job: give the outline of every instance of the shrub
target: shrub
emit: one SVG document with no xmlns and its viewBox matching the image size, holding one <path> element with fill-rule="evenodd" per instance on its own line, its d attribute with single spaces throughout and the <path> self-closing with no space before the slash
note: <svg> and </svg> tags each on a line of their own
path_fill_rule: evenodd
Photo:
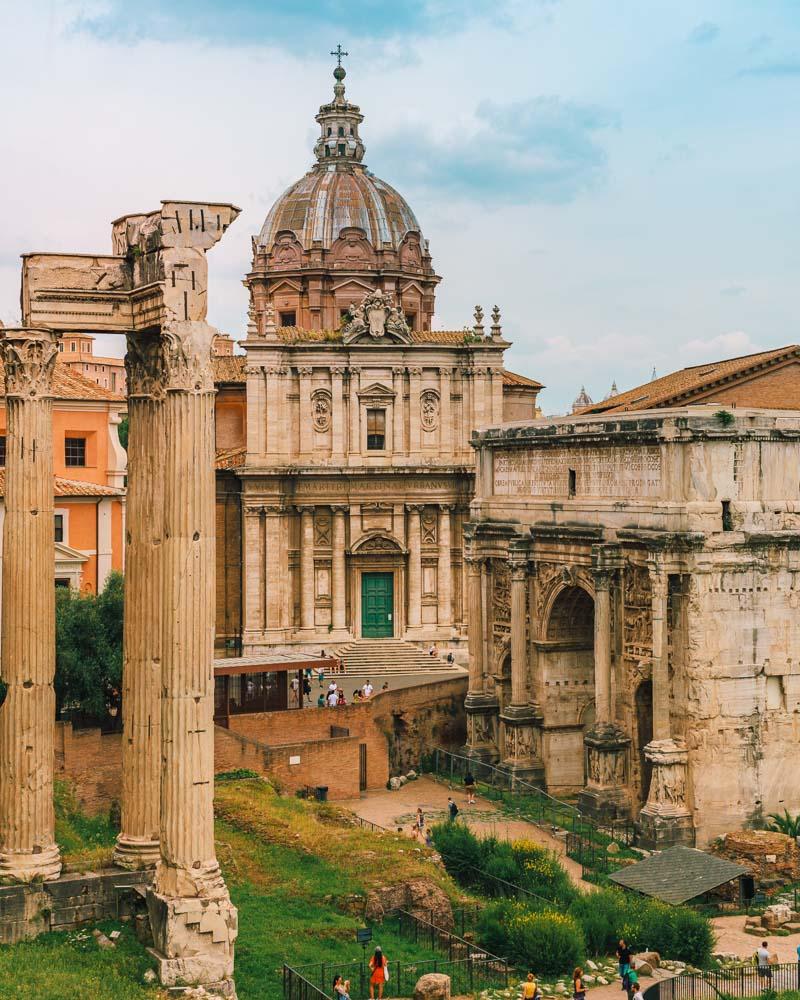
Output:
<svg viewBox="0 0 800 1000">
<path fill-rule="evenodd" d="M 441 856 L 447 872 L 463 884 L 474 884 L 477 877 L 476 869 L 480 869 L 482 861 L 481 843 L 465 824 L 447 821 L 433 826 L 431 832 L 434 845 Z"/>
<path fill-rule="evenodd" d="M 508 957 L 517 964 L 526 968 L 535 968 L 542 976 L 555 975 L 571 971 L 582 959 L 585 952 L 585 943 L 580 926 L 572 917 L 561 913 L 528 911 L 513 914 L 508 921 Z"/>
<path fill-rule="evenodd" d="M 524 908 L 517 901 L 505 900 L 488 905 L 480 912 L 475 929 L 477 939 L 486 950 L 500 957 L 507 957 L 508 951 L 508 926 L 510 918 Z"/>
<path fill-rule="evenodd" d="M 584 894 L 578 894 L 570 906 L 569 912 L 580 924 L 583 930 L 588 953 L 595 956 L 613 954 L 616 948 L 620 935 L 619 929 L 626 915 L 625 906 L 625 897 L 617 890 L 600 890 Z"/>
<path fill-rule="evenodd" d="M 521 840 L 513 842 L 513 854 L 521 873 L 520 885 L 525 889 L 552 901 L 568 903 L 574 899 L 577 893 L 566 871 L 553 852 L 531 841 Z"/>
<path fill-rule="evenodd" d="M 677 906 L 672 908 L 671 922 L 673 934 L 673 956 L 696 966 L 704 966 L 708 964 L 716 942 L 713 926 L 707 917 L 684 906 Z"/>
</svg>

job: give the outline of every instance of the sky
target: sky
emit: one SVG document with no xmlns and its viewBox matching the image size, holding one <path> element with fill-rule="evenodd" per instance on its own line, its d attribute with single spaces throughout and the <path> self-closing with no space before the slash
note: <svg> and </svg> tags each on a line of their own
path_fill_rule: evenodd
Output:
<svg viewBox="0 0 800 1000">
<path fill-rule="evenodd" d="M 275 198 L 311 166 L 318 105 L 331 99 L 332 50 L 340 42 L 347 51 L 347 97 L 361 106 L 367 166 L 406 196 L 423 228 L 439 275 L 435 327 L 451 330 L 471 325 L 475 304 L 501 309 L 509 367 L 547 385 L 540 398 L 545 413 L 565 412 L 583 384 L 593 399 L 604 398 L 614 380 L 621 391 L 680 367 L 800 342 L 797 322 L 800 215 L 800 0 L 324 0 L 11 0 L 0 0 L 0 173 L 3 213 L 0 231 L 0 320 L 19 323 L 19 254 L 29 250 L 110 251 L 110 221 L 123 214 L 154 209 L 162 198 L 232 201 L 244 211 L 210 257 L 209 322 L 238 339 L 245 335 L 250 244 Z M 122 354 L 121 341 L 108 339 L 97 349 Z"/>
</svg>

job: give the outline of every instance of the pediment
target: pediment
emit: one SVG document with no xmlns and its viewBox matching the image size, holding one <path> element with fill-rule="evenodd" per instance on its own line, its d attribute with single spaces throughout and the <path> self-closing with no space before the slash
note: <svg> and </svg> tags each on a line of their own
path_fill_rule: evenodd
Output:
<svg viewBox="0 0 800 1000">
<path fill-rule="evenodd" d="M 368 293 L 372 291 L 375 283 L 350 277 L 345 280 L 333 284 L 332 289 L 335 294 L 344 290 L 351 289 L 354 296 L 358 295 L 362 297 L 364 293 Z"/>
<path fill-rule="evenodd" d="M 372 399 L 389 397 L 394 398 L 395 394 L 393 389 L 382 384 L 377 382 L 358 392 L 359 399 Z"/>
<path fill-rule="evenodd" d="M 88 556 L 82 552 L 63 543 L 56 542 L 54 546 L 55 550 L 55 562 L 63 564 L 66 563 L 78 563 L 82 565 L 88 561 Z"/>
<path fill-rule="evenodd" d="M 284 278 L 272 287 L 271 291 L 273 296 L 283 291 L 301 292 L 301 284 L 299 281 L 288 278 Z"/>
<path fill-rule="evenodd" d="M 424 294 L 422 286 L 416 281 L 410 280 L 402 284 L 401 289 L 401 295 L 411 290 L 416 291 L 421 296 Z"/>
</svg>

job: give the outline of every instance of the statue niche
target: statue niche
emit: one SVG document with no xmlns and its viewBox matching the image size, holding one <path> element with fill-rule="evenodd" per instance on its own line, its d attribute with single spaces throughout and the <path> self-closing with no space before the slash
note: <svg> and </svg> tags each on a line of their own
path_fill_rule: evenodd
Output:
<svg viewBox="0 0 800 1000">
<path fill-rule="evenodd" d="M 291 269 L 299 266 L 301 262 L 302 250 L 293 233 L 292 232 L 279 233 L 272 250 L 272 267 L 278 269 Z"/>
<path fill-rule="evenodd" d="M 332 249 L 334 266 L 338 268 L 351 268 L 360 269 L 369 268 L 374 262 L 374 254 L 362 230 L 353 228 L 344 230 Z"/>
<path fill-rule="evenodd" d="M 406 343 L 411 341 L 410 330 L 401 307 L 395 305 L 393 297 L 387 293 L 377 290 L 366 294 L 360 304 L 351 303 L 349 313 L 351 319 L 343 328 L 343 343 L 348 344 L 359 341 L 369 342 L 386 338 Z"/>
</svg>

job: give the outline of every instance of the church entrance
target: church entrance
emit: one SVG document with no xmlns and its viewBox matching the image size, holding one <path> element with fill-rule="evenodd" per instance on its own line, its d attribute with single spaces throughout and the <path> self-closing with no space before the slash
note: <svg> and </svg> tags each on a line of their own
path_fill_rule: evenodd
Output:
<svg viewBox="0 0 800 1000">
<path fill-rule="evenodd" d="M 393 618 L 394 595 L 393 590 L 393 573 L 389 572 L 377 573 L 365 572 L 361 574 L 362 586 L 362 637 L 367 638 L 383 638 L 392 637 L 394 633 Z"/>
</svg>

